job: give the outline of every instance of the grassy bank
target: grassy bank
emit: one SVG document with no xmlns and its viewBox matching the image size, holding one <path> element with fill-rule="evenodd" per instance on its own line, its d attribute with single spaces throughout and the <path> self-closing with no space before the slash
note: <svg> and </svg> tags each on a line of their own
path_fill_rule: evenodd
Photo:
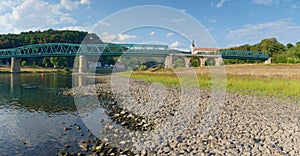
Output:
<svg viewBox="0 0 300 156">
<path fill-rule="evenodd" d="M 48 73 L 63 72 L 69 72 L 68 70 L 62 69 L 47 68 L 35 67 L 22 67 L 20 72 L 23 73 Z M 11 71 L 10 67 L 0 67 L 0 73 L 11 73 Z"/>
<path fill-rule="evenodd" d="M 224 77 L 226 80 L 226 92 L 235 92 L 245 94 L 254 94 L 264 96 L 272 96 L 280 98 L 297 98 L 300 94 L 300 65 L 273 65 L 269 66 L 263 65 L 235 65 L 231 66 L 225 66 L 226 76 Z M 212 83 L 209 68 L 206 67 L 194 68 L 194 72 L 197 76 L 196 79 L 190 75 L 185 73 L 191 73 L 188 71 L 193 69 L 179 69 L 176 73 L 169 69 L 167 70 L 165 69 L 154 72 L 146 71 L 140 72 L 134 72 L 130 74 L 131 78 L 143 79 L 147 81 L 154 82 L 159 82 L 164 84 L 168 86 L 178 87 L 179 86 L 193 86 L 200 87 L 200 89 L 208 89 L 212 87 Z M 122 76 L 129 76 L 129 73 L 123 73 Z"/>
</svg>

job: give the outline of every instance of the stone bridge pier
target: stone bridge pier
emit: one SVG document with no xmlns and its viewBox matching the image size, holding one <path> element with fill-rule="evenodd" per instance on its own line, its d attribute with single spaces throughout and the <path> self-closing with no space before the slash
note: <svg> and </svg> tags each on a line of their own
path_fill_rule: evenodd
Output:
<svg viewBox="0 0 300 156">
<path fill-rule="evenodd" d="M 20 73 L 20 70 L 21 66 L 20 68 L 21 59 L 19 58 L 12 57 L 11 60 L 11 73 Z"/>
<path fill-rule="evenodd" d="M 190 54 L 169 54 L 165 59 L 165 68 L 173 68 L 174 59 L 177 57 L 181 57 L 184 61 L 184 67 L 188 68 L 190 66 L 190 62 L 192 58 L 196 58 L 200 61 L 200 65 L 201 67 L 206 65 L 206 61 L 209 59 L 213 59 L 215 63 L 215 66 L 221 66 L 223 63 L 223 58 L 219 55 L 208 55 Z"/>
<path fill-rule="evenodd" d="M 86 73 L 88 69 L 88 61 L 86 57 L 87 56 L 81 55 L 79 56 L 79 60 L 78 73 Z"/>
<path fill-rule="evenodd" d="M 86 73 L 88 70 L 88 60 L 86 56 L 81 55 L 80 57 L 79 55 L 79 62 L 78 73 Z M 19 58 L 12 57 L 11 60 L 11 73 L 20 73 L 21 65 L 21 59 Z"/>
</svg>

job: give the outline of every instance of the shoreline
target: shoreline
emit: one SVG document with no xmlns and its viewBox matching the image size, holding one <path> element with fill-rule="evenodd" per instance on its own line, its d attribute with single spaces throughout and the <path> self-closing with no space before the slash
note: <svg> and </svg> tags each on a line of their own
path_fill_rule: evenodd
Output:
<svg viewBox="0 0 300 156">
<path fill-rule="evenodd" d="M 127 111 L 121 113 L 123 109 L 119 112 L 111 111 L 108 115 L 116 125 L 121 125 L 122 122 L 127 121 L 128 114 L 146 116 L 154 118 L 154 124 L 163 125 L 169 122 L 168 118 L 175 117 L 179 121 L 186 123 L 183 129 L 178 133 L 173 126 L 168 132 L 161 133 L 168 139 L 159 143 L 154 141 L 151 147 L 144 143 L 145 147 L 132 150 L 141 155 L 182 155 L 195 154 L 222 155 L 226 154 L 235 155 L 246 155 L 250 154 L 255 155 L 259 154 L 266 155 L 277 155 L 281 154 L 300 155 L 300 133 L 299 129 L 300 107 L 276 100 L 271 97 L 267 99 L 253 95 L 242 95 L 234 93 L 227 93 L 221 108 L 217 114 L 216 118 L 209 129 L 205 134 L 203 130 L 203 121 L 209 117 L 206 113 L 206 109 L 213 100 L 211 97 L 212 93 L 205 91 L 199 92 L 201 96 L 195 96 L 196 90 L 191 90 L 187 92 L 188 97 L 191 101 L 188 102 L 190 106 L 192 101 L 197 101 L 197 105 L 196 113 L 191 122 L 184 122 L 193 109 L 185 109 L 177 103 L 180 93 L 178 89 L 168 87 L 166 88 L 144 81 L 135 79 L 129 80 L 130 93 L 125 91 L 124 84 L 126 78 L 120 78 L 115 85 L 118 89 L 114 97 L 109 100 L 113 99 L 117 109 L 125 107 Z M 134 141 L 125 145 L 121 144 L 136 136 L 131 136 L 128 138 L 119 138 L 117 143 L 109 140 L 113 138 L 106 137 L 99 140 L 100 144 L 87 144 L 92 148 L 87 148 L 87 153 L 104 153 L 109 154 L 109 149 L 121 147 L 135 146 Z M 103 83 L 96 85 L 96 88 L 87 86 L 73 90 L 79 94 L 72 95 L 78 97 L 83 96 L 84 98 L 97 95 L 100 101 L 113 94 L 109 88 L 111 84 Z M 110 122 L 106 122 L 103 126 L 106 133 L 114 133 Z M 128 94 L 134 97 L 132 100 L 126 98 Z M 176 113 L 181 111 L 182 116 L 176 116 Z M 100 106 L 99 107 L 110 110 L 110 108 Z M 169 100 L 165 101 L 159 101 L 164 98 Z M 99 106 L 93 106 L 93 110 Z M 154 111 L 153 108 L 160 108 Z M 167 93 L 162 95 L 163 91 Z M 72 151 L 63 151 L 67 153 Z M 120 115 L 127 114 L 127 116 Z"/>
<path fill-rule="evenodd" d="M 63 72 L 67 72 L 69 71 L 64 71 L 64 69 L 56 69 L 52 68 L 36 67 L 22 67 L 20 73 L 50 73 Z M 11 72 L 10 69 L 11 71 L 10 67 L 0 67 L 0 73 L 11 73 Z"/>
</svg>

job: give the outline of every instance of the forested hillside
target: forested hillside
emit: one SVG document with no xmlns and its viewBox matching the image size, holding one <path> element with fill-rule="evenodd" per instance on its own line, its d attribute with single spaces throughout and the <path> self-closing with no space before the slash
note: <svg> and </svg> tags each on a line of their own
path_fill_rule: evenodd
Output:
<svg viewBox="0 0 300 156">
<path fill-rule="evenodd" d="M 87 43 L 88 42 L 93 43 L 102 43 L 101 39 L 95 34 L 90 34 L 86 32 L 80 31 L 61 30 L 56 30 L 48 29 L 50 30 L 42 31 L 34 31 L 36 32 L 31 31 L 27 32 L 23 32 L 19 34 L 0 34 L 0 49 L 12 48 L 22 46 L 33 44 L 48 43 L 81 43 L 84 39 L 88 39 Z"/>
<path fill-rule="evenodd" d="M 13 48 L 23 46 L 34 44 L 49 43 L 75 43 L 79 44 L 84 43 L 103 43 L 101 39 L 95 34 L 81 31 L 59 30 L 54 30 L 50 29 L 45 31 L 35 31 L 23 32 L 19 34 L 0 34 L 0 49 Z M 46 57 L 44 58 L 22 58 L 21 66 L 31 66 L 52 67 L 73 67 L 75 57 Z M 10 61 L 10 59 L 0 59 L 0 64 L 8 64 Z"/>
<path fill-rule="evenodd" d="M 276 38 L 266 38 L 268 39 L 263 39 L 260 43 L 252 45 L 246 44 L 241 46 L 229 48 L 227 49 L 232 50 L 249 50 L 253 51 L 264 52 L 268 54 L 272 59 L 273 64 L 274 63 L 300 63 L 300 42 L 298 42 L 294 45 L 290 43 L 284 45 L 278 41 L 277 40 Z M 225 60 L 226 65 L 227 64 L 237 63 L 241 63 L 250 62 L 248 61 L 231 59 L 229 60 Z"/>
</svg>

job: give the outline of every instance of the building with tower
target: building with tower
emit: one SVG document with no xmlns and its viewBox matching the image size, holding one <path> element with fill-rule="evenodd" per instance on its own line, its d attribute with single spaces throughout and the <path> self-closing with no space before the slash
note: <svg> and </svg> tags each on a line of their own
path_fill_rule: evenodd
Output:
<svg viewBox="0 0 300 156">
<path fill-rule="evenodd" d="M 204 48 L 200 47 L 196 48 L 193 40 L 191 47 L 191 53 L 194 54 L 203 53 L 201 54 L 206 53 L 213 53 L 218 51 L 219 50 L 221 49 L 217 48 Z"/>
</svg>

